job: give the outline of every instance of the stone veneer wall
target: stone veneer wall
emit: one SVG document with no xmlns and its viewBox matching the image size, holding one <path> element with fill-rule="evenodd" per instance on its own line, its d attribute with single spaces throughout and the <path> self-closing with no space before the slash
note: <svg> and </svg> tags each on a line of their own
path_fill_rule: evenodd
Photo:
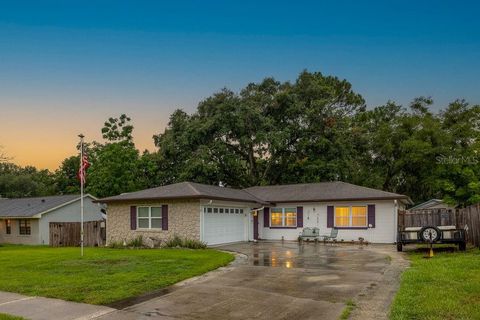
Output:
<svg viewBox="0 0 480 320">
<path fill-rule="evenodd" d="M 125 202 L 108 204 L 107 209 L 107 221 L 106 225 L 107 241 L 107 245 L 112 242 L 127 242 L 141 235 L 146 241 L 150 237 L 164 241 L 176 235 L 185 238 L 200 240 L 200 200 L 172 200 L 167 202 L 151 201 Z M 130 206 L 159 206 L 168 204 L 168 230 L 154 229 L 150 230 L 144 229 L 131 230 L 130 223 Z"/>
</svg>

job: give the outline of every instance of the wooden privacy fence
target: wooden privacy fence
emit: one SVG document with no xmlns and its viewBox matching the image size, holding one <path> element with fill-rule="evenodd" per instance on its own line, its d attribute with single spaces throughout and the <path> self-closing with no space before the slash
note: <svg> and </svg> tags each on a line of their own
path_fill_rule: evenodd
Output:
<svg viewBox="0 0 480 320">
<path fill-rule="evenodd" d="M 468 226 L 467 237 L 468 235 L 468 241 L 474 245 L 480 248 L 480 203 L 464 208 L 457 210 L 456 220 L 459 226 Z"/>
<path fill-rule="evenodd" d="M 459 228 L 463 228 L 468 227 L 467 234 L 467 240 L 475 246 L 480 247 L 480 203 L 465 208 L 453 209 L 431 209 L 408 211 L 399 211 L 398 218 L 398 226 L 401 230 L 406 227 L 437 226 L 448 226 L 453 225 Z"/>
<path fill-rule="evenodd" d="M 404 227 L 408 227 L 433 226 L 439 226 L 456 225 L 455 214 L 455 210 L 449 209 L 430 209 L 428 210 L 400 211 L 398 216 L 399 220 L 398 226 L 403 228 Z"/>
<path fill-rule="evenodd" d="M 49 228 L 50 246 L 56 247 L 67 246 L 79 246 L 80 242 L 81 222 L 50 222 Z M 99 221 L 94 221 L 84 222 L 84 246 L 104 246 L 106 238 L 105 229 L 105 223 L 104 219 Z"/>
</svg>

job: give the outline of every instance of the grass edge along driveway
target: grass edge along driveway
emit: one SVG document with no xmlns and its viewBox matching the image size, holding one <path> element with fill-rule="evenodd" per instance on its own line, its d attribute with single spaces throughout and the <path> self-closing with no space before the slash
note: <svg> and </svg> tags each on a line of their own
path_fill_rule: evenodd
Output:
<svg viewBox="0 0 480 320">
<path fill-rule="evenodd" d="M 11 315 L 2 313 L 0 313 L 0 320 L 28 320 L 26 319 L 25 318 Z"/>
<path fill-rule="evenodd" d="M 106 304 L 156 290 L 173 284 L 182 280 L 196 276 L 226 265 L 234 259 L 232 254 L 209 249 L 200 250 L 180 249 L 129 249 L 85 248 L 85 256 L 81 259 L 79 248 L 54 248 L 42 246 L 20 246 L 0 246 L 0 290 L 19 293 L 32 296 L 40 296 L 94 304 Z"/>
<path fill-rule="evenodd" d="M 480 319 L 480 250 L 472 249 L 465 252 L 448 252 L 436 253 L 432 259 L 424 259 L 425 253 L 414 252 L 408 253 L 411 263 L 411 267 L 405 271 L 402 275 L 400 288 L 392 304 L 390 312 L 390 319 L 396 320 L 413 319 L 426 319 L 430 320 L 437 319 Z"/>
</svg>

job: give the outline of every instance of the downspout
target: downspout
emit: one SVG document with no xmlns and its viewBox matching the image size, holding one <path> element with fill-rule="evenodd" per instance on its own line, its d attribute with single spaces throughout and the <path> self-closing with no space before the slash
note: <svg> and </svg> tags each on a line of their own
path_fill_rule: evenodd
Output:
<svg viewBox="0 0 480 320">
<path fill-rule="evenodd" d="M 398 242 L 397 241 L 398 223 L 398 202 L 395 198 L 394 203 L 394 243 Z"/>
</svg>

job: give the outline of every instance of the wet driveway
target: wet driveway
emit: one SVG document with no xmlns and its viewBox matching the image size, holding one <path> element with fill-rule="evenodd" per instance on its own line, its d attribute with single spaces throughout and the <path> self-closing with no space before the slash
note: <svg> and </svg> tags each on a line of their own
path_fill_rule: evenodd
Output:
<svg viewBox="0 0 480 320">
<path fill-rule="evenodd" d="M 374 296 L 378 284 L 383 282 L 385 272 L 391 264 L 390 251 L 393 255 L 393 246 L 375 246 L 361 247 L 357 245 L 330 245 L 307 243 L 300 245 L 294 242 L 261 242 L 259 243 L 242 243 L 222 246 L 217 249 L 240 253 L 234 263 L 228 267 L 217 270 L 199 278 L 180 284 L 167 294 L 127 308 L 120 312 L 105 316 L 100 319 L 283 319 L 337 319 L 345 306 L 345 302 L 355 297 Z"/>
</svg>

